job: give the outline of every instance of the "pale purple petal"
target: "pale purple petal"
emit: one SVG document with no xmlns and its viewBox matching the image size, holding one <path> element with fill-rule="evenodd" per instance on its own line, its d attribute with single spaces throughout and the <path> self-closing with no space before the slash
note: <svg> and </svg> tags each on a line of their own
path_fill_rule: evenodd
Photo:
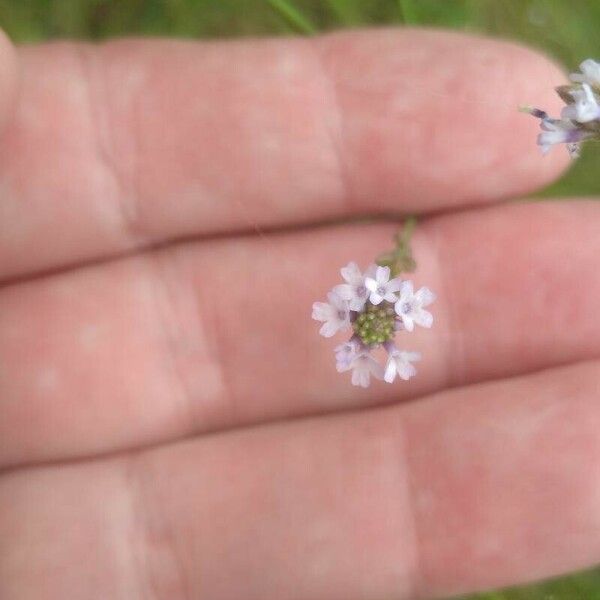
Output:
<svg viewBox="0 0 600 600">
<path fill-rule="evenodd" d="M 379 285 L 376 279 L 374 279 L 370 277 L 368 277 L 367 279 L 366 277 L 364 284 L 367 289 L 371 292 L 376 292 Z"/>
<path fill-rule="evenodd" d="M 388 282 L 390 277 L 390 268 L 386 266 L 378 266 L 376 272 L 376 279 L 379 284 L 384 284 Z"/>
<path fill-rule="evenodd" d="M 351 262 L 344 266 L 340 271 L 343 278 L 348 284 L 353 285 L 362 282 L 363 276 L 358 266 L 355 262 Z"/>
<path fill-rule="evenodd" d="M 335 291 L 332 291 L 327 294 L 328 302 L 335 308 L 341 310 L 347 310 L 347 301 Z"/>
<path fill-rule="evenodd" d="M 348 303 L 338 294 L 331 291 L 328 295 L 329 303 L 317 302 L 313 303 L 313 310 L 312 315 L 313 319 L 324 322 L 319 333 L 325 337 L 331 337 L 338 331 L 344 330 L 350 326 L 350 313 Z"/>
<path fill-rule="evenodd" d="M 400 301 L 412 299 L 414 292 L 413 284 L 411 280 L 405 280 L 401 282 L 400 293 Z"/>
<path fill-rule="evenodd" d="M 408 380 L 416 374 L 416 369 L 411 362 L 420 360 L 421 356 L 418 352 L 412 352 L 400 351 L 395 349 L 389 354 L 384 377 L 386 382 L 392 383 L 397 375 L 399 377 L 404 380 Z"/>
<path fill-rule="evenodd" d="M 375 292 L 371 292 L 369 299 L 371 303 L 375 305 L 379 305 L 384 299 L 384 296 L 381 296 L 379 293 Z"/>
<path fill-rule="evenodd" d="M 318 321 L 326 321 L 331 317 L 332 313 L 332 307 L 328 303 L 322 302 L 314 302 L 312 308 L 312 318 Z"/>
<path fill-rule="evenodd" d="M 573 82 L 586 83 L 597 86 L 600 85 L 600 64 L 592 59 L 585 59 L 580 65 L 580 69 L 581 73 L 571 73 L 570 78 Z"/>
<path fill-rule="evenodd" d="M 384 381 L 388 383 L 393 383 L 396 375 L 396 366 L 395 362 L 392 357 L 389 357 L 386 366 L 384 376 Z"/>
<path fill-rule="evenodd" d="M 351 377 L 351 381 L 352 385 L 361 387 L 366 388 L 370 385 L 370 377 L 368 371 L 355 369 L 352 373 Z"/>
<path fill-rule="evenodd" d="M 334 320 L 329 320 L 324 323 L 321 327 L 319 331 L 320 335 L 327 338 L 332 337 L 338 332 L 340 328 L 337 322 L 333 321 Z"/>
<path fill-rule="evenodd" d="M 406 331 L 411 332 L 414 330 L 414 321 L 412 317 L 411 316 L 407 314 L 402 314 L 401 317 L 404 326 L 406 330 Z"/>
<path fill-rule="evenodd" d="M 393 292 L 387 291 L 384 297 L 384 300 L 388 301 L 386 302 L 395 303 L 398 299 L 398 298 Z"/>
<path fill-rule="evenodd" d="M 352 374 L 351 381 L 353 385 L 364 387 L 369 387 L 371 375 L 372 376 L 380 380 L 383 375 L 383 369 L 379 363 L 366 351 L 362 351 L 351 364 Z"/>
<path fill-rule="evenodd" d="M 334 294 L 347 301 L 351 301 L 354 296 L 353 287 L 349 284 L 338 284 L 332 290 Z"/>
<path fill-rule="evenodd" d="M 426 328 L 431 328 L 433 324 L 433 315 L 428 311 L 423 309 L 419 309 L 414 313 L 413 318 L 414 322 L 419 325 Z"/>
<path fill-rule="evenodd" d="M 383 379 L 384 370 L 382 366 L 376 360 L 369 356 L 370 360 L 368 363 L 371 375 L 375 378 L 379 380 Z"/>
<path fill-rule="evenodd" d="M 375 278 L 376 270 L 377 272 L 378 265 L 372 262 L 366 270 L 364 275 L 366 279 L 366 277 Z"/>
<path fill-rule="evenodd" d="M 402 287 L 402 280 L 399 278 L 395 278 L 393 279 L 392 279 L 388 282 L 387 287 L 388 292 L 393 292 L 395 293 L 400 291 Z"/>
<path fill-rule="evenodd" d="M 572 91 L 571 94 L 575 102 L 563 108 L 561 113 L 561 117 L 583 123 L 589 122 L 596 119 L 600 116 L 600 107 L 594 94 L 588 84 L 584 83 L 581 89 Z"/>
<path fill-rule="evenodd" d="M 430 289 L 426 287 L 422 287 L 414 294 L 415 298 L 421 306 L 427 306 L 435 301 L 436 296 Z"/>
<path fill-rule="evenodd" d="M 344 372 L 352 368 L 352 364 L 364 347 L 357 339 L 353 338 L 350 341 L 338 346 L 334 349 L 336 360 L 336 369 L 340 372 Z"/>
<path fill-rule="evenodd" d="M 410 362 L 406 361 L 397 360 L 397 372 L 399 377 L 404 380 L 407 381 L 417 373 L 416 368 Z"/>
</svg>

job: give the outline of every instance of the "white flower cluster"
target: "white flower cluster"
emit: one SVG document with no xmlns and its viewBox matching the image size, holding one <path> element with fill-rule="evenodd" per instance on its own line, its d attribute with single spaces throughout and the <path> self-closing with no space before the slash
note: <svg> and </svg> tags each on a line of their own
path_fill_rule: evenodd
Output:
<svg viewBox="0 0 600 600">
<path fill-rule="evenodd" d="M 561 98 L 566 102 L 566 106 L 561 110 L 561 119 L 551 118 L 545 111 L 535 108 L 526 107 L 522 109 L 541 120 L 540 126 L 542 131 L 538 136 L 537 143 L 545 155 L 554 144 L 565 143 L 571 157 L 579 156 L 581 142 L 587 139 L 594 138 L 600 139 L 600 63 L 588 58 L 580 64 L 580 72 L 570 74 L 571 85 L 560 86 L 556 89 Z"/>
<path fill-rule="evenodd" d="M 392 278 L 389 267 L 372 264 L 363 274 L 356 263 L 352 262 L 340 270 L 345 282 L 334 287 L 327 296 L 328 302 L 317 302 L 313 304 L 312 318 L 323 323 L 319 333 L 328 338 L 340 331 L 352 330 L 353 334 L 348 342 L 335 348 L 336 366 L 338 372 L 352 371 L 351 384 L 368 388 L 371 376 L 392 383 L 397 377 L 406 381 L 417 373 L 413 363 L 421 359 L 420 353 L 400 350 L 392 343 L 396 332 L 402 330 L 413 331 L 416 325 L 429 328 L 433 325 L 433 315 L 424 308 L 435 300 L 434 294 L 425 286 L 415 292 L 412 281 Z M 387 361 L 384 368 L 372 355 L 372 350 L 382 346 L 387 352 Z"/>
</svg>

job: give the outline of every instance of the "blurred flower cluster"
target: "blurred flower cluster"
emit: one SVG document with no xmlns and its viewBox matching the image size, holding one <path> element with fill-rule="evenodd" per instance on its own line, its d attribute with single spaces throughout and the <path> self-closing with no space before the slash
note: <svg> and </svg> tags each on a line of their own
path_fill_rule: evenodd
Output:
<svg viewBox="0 0 600 600">
<path fill-rule="evenodd" d="M 580 72 L 570 74 L 571 84 L 557 87 L 556 91 L 567 105 L 562 109 L 560 118 L 552 118 L 543 110 L 526 106 L 522 110 L 541 120 L 540 126 L 542 130 L 536 141 L 545 155 L 554 144 L 565 143 L 570 156 L 575 157 L 579 156 L 581 141 L 592 138 L 600 139 L 600 63 L 588 58 L 580 64 Z"/>
<path fill-rule="evenodd" d="M 312 318 L 322 323 L 320 334 L 328 338 L 340 331 L 352 330 L 352 334 L 347 342 L 335 348 L 336 367 L 339 372 L 352 371 L 352 385 L 368 387 L 372 377 L 391 383 L 398 377 L 406 381 L 417 373 L 413 363 L 420 360 L 420 353 L 397 349 L 393 339 L 398 331 L 413 331 L 416 325 L 429 328 L 433 323 L 433 315 L 425 308 L 435 300 L 434 294 L 424 286 L 415 292 L 412 281 L 391 277 L 391 267 L 371 264 L 363 274 L 356 263 L 352 262 L 340 270 L 344 282 L 334 287 L 327 296 L 328 302 L 314 302 Z M 388 353 L 385 365 L 380 364 L 373 355 L 373 350 L 382 347 Z"/>
</svg>

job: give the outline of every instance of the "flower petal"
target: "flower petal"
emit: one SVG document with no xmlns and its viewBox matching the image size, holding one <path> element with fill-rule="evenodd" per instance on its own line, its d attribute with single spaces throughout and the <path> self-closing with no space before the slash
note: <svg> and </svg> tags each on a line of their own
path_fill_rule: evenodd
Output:
<svg viewBox="0 0 600 600">
<path fill-rule="evenodd" d="M 384 375 L 384 370 L 381 364 L 376 360 L 372 357 L 369 357 L 369 368 L 372 376 L 379 380 L 382 380 Z"/>
<path fill-rule="evenodd" d="M 373 263 L 369 265 L 364 274 L 365 278 L 367 277 L 374 278 L 378 267 L 378 265 L 374 263 Z"/>
<path fill-rule="evenodd" d="M 400 300 L 406 301 L 412 299 L 414 293 L 414 289 L 413 284 L 411 280 L 402 280 L 400 290 Z"/>
<path fill-rule="evenodd" d="M 362 280 L 362 274 L 358 266 L 355 262 L 350 262 L 344 267 L 339 270 L 343 278 L 348 284 L 355 285 L 358 281 Z"/>
<path fill-rule="evenodd" d="M 370 379 L 369 373 L 367 370 L 360 368 L 354 370 L 352 374 L 351 381 L 352 385 L 359 386 L 365 388 L 369 387 Z"/>
<path fill-rule="evenodd" d="M 406 330 L 406 331 L 411 332 L 414 330 L 414 321 L 413 319 L 410 315 L 404 314 L 401 317 L 403 323 Z"/>
<path fill-rule="evenodd" d="M 365 303 L 366 305 L 367 297 L 363 298 L 356 296 L 350 300 L 349 307 L 352 310 L 357 312 L 361 312 L 363 310 Z"/>
<path fill-rule="evenodd" d="M 332 291 L 335 295 L 347 301 L 351 301 L 354 297 L 354 293 L 352 285 L 345 283 L 347 284 L 340 284 L 335 286 Z"/>
<path fill-rule="evenodd" d="M 376 291 L 379 286 L 377 280 L 370 277 L 366 277 L 364 284 L 367 290 L 371 292 L 376 292 Z"/>
<path fill-rule="evenodd" d="M 387 286 L 387 290 L 390 292 L 398 292 L 401 290 L 402 286 L 402 280 L 399 278 L 393 278 L 388 282 Z"/>
<path fill-rule="evenodd" d="M 387 362 L 384 375 L 384 380 L 388 383 L 393 383 L 397 373 L 395 357 L 390 356 Z"/>
<path fill-rule="evenodd" d="M 376 279 L 379 284 L 383 284 L 389 281 L 390 275 L 390 268 L 386 266 L 378 266 L 376 272 Z"/>
<path fill-rule="evenodd" d="M 422 306 L 426 306 L 432 303 L 436 300 L 436 296 L 430 289 L 426 287 L 422 287 L 415 293 L 415 297 Z"/>
<path fill-rule="evenodd" d="M 378 305 L 383 301 L 384 297 L 380 295 L 380 294 L 376 292 L 372 292 L 370 295 L 369 299 L 372 304 L 377 305 Z"/>
<path fill-rule="evenodd" d="M 397 371 L 398 371 L 398 375 L 402 380 L 407 381 L 416 374 L 416 368 L 410 362 L 403 360 L 398 360 Z"/>
<path fill-rule="evenodd" d="M 427 328 L 431 328 L 433 324 L 433 316 L 430 312 L 423 309 L 418 309 L 413 315 L 413 319 L 415 323 L 423 327 Z"/>
<path fill-rule="evenodd" d="M 331 317 L 332 313 L 332 307 L 328 303 L 322 302 L 314 302 L 312 308 L 312 318 L 318 321 L 326 321 Z"/>
<path fill-rule="evenodd" d="M 335 288 L 327 294 L 327 297 L 330 305 L 336 309 L 347 309 L 347 301 L 343 297 L 339 295 Z"/>
</svg>

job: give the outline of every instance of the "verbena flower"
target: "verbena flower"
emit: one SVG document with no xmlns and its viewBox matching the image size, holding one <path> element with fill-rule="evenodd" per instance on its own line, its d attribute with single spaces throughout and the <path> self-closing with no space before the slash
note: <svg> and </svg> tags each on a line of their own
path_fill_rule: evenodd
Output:
<svg viewBox="0 0 600 600">
<path fill-rule="evenodd" d="M 383 368 L 371 354 L 366 347 L 356 355 L 347 367 L 338 370 L 341 372 L 352 370 L 351 381 L 352 385 L 358 386 L 366 388 L 370 385 L 371 375 L 379 380 L 383 379 Z"/>
<path fill-rule="evenodd" d="M 580 65 L 580 69 L 581 73 L 571 73 L 570 76 L 571 81 L 579 83 L 586 83 L 593 86 L 600 87 L 600 64 L 592 59 L 585 59 Z"/>
<path fill-rule="evenodd" d="M 366 279 L 372 277 L 376 270 L 374 265 L 363 275 L 356 263 L 352 262 L 341 269 L 341 274 L 346 283 L 338 285 L 334 289 L 341 297 L 348 301 L 350 309 L 356 311 L 362 310 L 369 296 L 369 291 L 365 284 Z"/>
<path fill-rule="evenodd" d="M 406 381 L 417 373 L 413 363 L 421 358 L 418 353 L 398 349 L 393 343 L 396 333 L 413 330 L 415 324 L 430 328 L 434 320 L 432 314 L 423 308 L 434 302 L 435 296 L 428 288 L 420 288 L 415 294 L 412 282 L 391 277 L 391 269 L 386 266 L 370 265 L 363 275 L 356 263 L 352 262 L 340 270 L 344 281 L 333 288 L 327 295 L 328 302 L 314 302 L 312 318 L 323 323 L 320 330 L 321 336 L 330 337 L 351 327 L 352 333 L 348 340 L 334 349 L 337 372 L 352 372 L 351 380 L 353 385 L 368 387 L 372 378 L 392 383 L 397 377 Z M 388 354 L 384 365 L 380 364 L 373 354 L 381 348 Z"/>
<path fill-rule="evenodd" d="M 331 337 L 339 331 L 346 329 L 350 326 L 350 309 L 347 301 L 333 290 L 327 294 L 328 303 L 320 302 L 314 302 L 313 307 L 312 318 L 324 323 L 320 330 L 320 334 L 326 337 Z"/>
<path fill-rule="evenodd" d="M 365 280 L 365 286 L 370 293 L 369 300 L 372 304 L 377 305 L 384 301 L 391 302 L 395 302 L 397 298 L 395 294 L 400 290 L 401 281 L 398 278 L 390 279 L 391 271 L 389 267 L 385 266 L 377 266 L 374 277 L 367 277 Z"/>
<path fill-rule="evenodd" d="M 577 157 L 580 152 L 581 142 L 588 139 L 600 139 L 600 63 L 588 58 L 580 64 L 581 73 L 573 73 L 569 76 L 573 84 L 560 86 L 555 89 L 566 105 L 561 112 L 561 118 L 552 118 L 543 110 L 537 108 L 525 107 L 522 110 L 540 119 L 541 132 L 538 136 L 537 143 L 540 147 L 543 154 L 547 153 L 551 147 L 557 144 L 565 144 L 571 157 Z"/>
<path fill-rule="evenodd" d="M 537 142 L 540 147 L 542 154 L 547 154 L 552 146 L 556 144 L 563 143 L 567 145 L 567 150 L 572 158 L 579 156 L 580 150 L 580 142 L 590 135 L 581 129 L 576 124 L 569 120 L 560 121 L 562 120 L 544 119 L 541 123 L 542 132 L 538 135 Z"/>
<path fill-rule="evenodd" d="M 415 294 L 412 281 L 403 281 L 400 292 L 400 296 L 394 307 L 396 313 L 403 323 L 404 327 L 407 331 L 413 331 L 415 324 L 423 327 L 430 328 L 433 323 L 433 317 L 431 313 L 423 308 L 435 301 L 435 295 L 426 287 L 420 288 Z"/>
<path fill-rule="evenodd" d="M 591 87 L 585 82 L 580 88 L 569 92 L 574 102 L 564 107 L 561 112 L 561 118 L 566 119 L 580 123 L 586 123 L 594 120 L 600 118 L 600 107 L 594 94 Z"/>
<path fill-rule="evenodd" d="M 353 361 L 358 357 L 359 353 L 363 351 L 365 347 L 357 336 L 353 336 L 348 342 L 338 346 L 334 349 L 336 361 L 336 369 L 340 372 L 347 371 L 351 366 Z"/>
<path fill-rule="evenodd" d="M 417 352 L 410 352 L 397 349 L 391 342 L 387 347 L 388 353 L 388 358 L 384 374 L 384 380 L 389 383 L 393 382 L 397 376 L 404 380 L 408 380 L 416 374 L 416 368 L 412 363 L 421 360 L 421 355 Z"/>
</svg>

